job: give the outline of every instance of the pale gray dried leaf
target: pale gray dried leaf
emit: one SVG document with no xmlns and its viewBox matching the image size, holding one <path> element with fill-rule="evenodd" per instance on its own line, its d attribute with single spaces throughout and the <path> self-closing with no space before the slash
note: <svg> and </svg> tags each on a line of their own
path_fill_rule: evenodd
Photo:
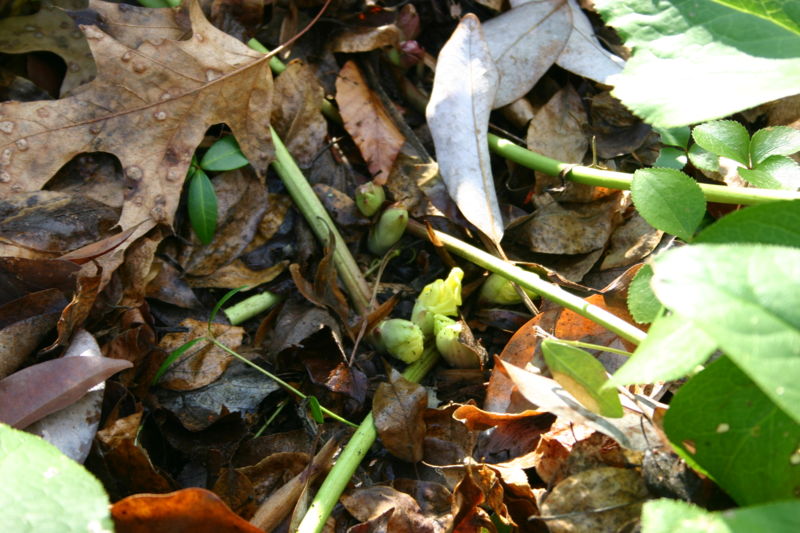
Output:
<svg viewBox="0 0 800 533">
<path fill-rule="evenodd" d="M 571 14 L 573 27 L 565 47 L 556 61 L 557 65 L 576 74 L 593 80 L 599 83 L 609 85 L 608 78 L 621 72 L 625 64 L 624 60 L 604 49 L 595 36 L 591 23 L 578 4 L 576 0 L 568 0 L 568 6 Z"/>
<path fill-rule="evenodd" d="M 535 115 L 528 125 L 526 144 L 528 149 L 541 154 L 558 160 L 577 164 L 581 163 L 588 147 L 589 143 L 585 130 L 588 126 L 588 119 L 580 97 L 571 85 L 567 84 L 554 95 L 550 99 Z"/>
<path fill-rule="evenodd" d="M 499 78 L 477 17 L 470 14 L 464 17 L 440 53 L 436 69 L 436 75 L 426 115 L 434 142 L 441 173 L 450 194 L 467 220 L 496 242 L 502 239 L 503 227 L 492 176 L 487 141 L 488 121 Z"/>
<path fill-rule="evenodd" d="M 493 108 L 502 107 L 525 95 L 554 63 L 564 49 L 571 30 L 571 22 L 570 11 L 564 0 L 548 0 L 540 2 L 533 2 L 518 6 L 484 23 L 484 32 L 491 55 L 495 61 L 499 76 L 498 86 L 494 101 Z"/>
</svg>

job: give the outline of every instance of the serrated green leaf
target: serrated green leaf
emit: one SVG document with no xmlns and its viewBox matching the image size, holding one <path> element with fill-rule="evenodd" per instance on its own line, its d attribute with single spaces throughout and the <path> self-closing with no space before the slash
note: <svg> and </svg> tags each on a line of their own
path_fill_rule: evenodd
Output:
<svg viewBox="0 0 800 533">
<path fill-rule="evenodd" d="M 762 389 L 764 393 L 800 423 L 800 289 L 800 249 L 790 247 L 744 244 L 727 245 L 699 244 L 667 251 L 654 261 L 654 276 L 651 284 L 658 298 L 665 306 L 694 324 L 717 342 L 718 346 Z"/>
<path fill-rule="evenodd" d="M 686 151 L 682 149 L 667 146 L 662 148 L 654 164 L 655 167 L 672 168 L 680 170 L 680 169 L 684 168 L 688 161 L 688 157 Z"/>
<path fill-rule="evenodd" d="M 228 135 L 215 142 L 208 150 L 203 157 L 200 163 L 201 168 L 208 171 L 227 171 L 243 167 L 249 163 L 247 159 L 242 152 L 234 136 Z"/>
<path fill-rule="evenodd" d="M 662 168 L 638 169 L 632 178 L 631 192 L 634 205 L 641 215 L 651 226 L 689 241 L 702 220 L 706 207 L 705 199 L 702 191 L 693 179 L 679 170 Z"/>
<path fill-rule="evenodd" d="M 609 83 L 615 86 L 613 94 L 648 123 L 658 126 L 679 126 L 727 116 L 762 103 L 797 94 L 800 86 L 800 35 L 783 27 L 780 19 L 764 18 L 708 0 L 664 0 L 656 2 L 649 0 L 596 0 L 595 7 L 608 24 L 615 27 L 633 53 L 622 74 L 610 78 Z"/>
<path fill-rule="evenodd" d="M 719 160 L 719 156 L 707 151 L 698 145 L 693 143 L 688 152 L 688 160 L 697 168 L 709 172 L 718 172 L 720 169 Z"/>
<path fill-rule="evenodd" d="M 746 166 L 750 165 L 749 154 L 750 137 L 748 132 L 744 126 L 738 122 L 729 120 L 721 120 L 698 125 L 692 130 L 692 137 L 697 144 L 707 151 L 739 162 Z"/>
<path fill-rule="evenodd" d="M 781 155 L 788 156 L 800 151 L 800 131 L 790 127 L 782 126 L 776 126 L 761 129 L 755 132 L 752 137 L 750 143 L 750 155 L 752 162 L 756 165 L 768 157 L 774 155 Z"/>
<path fill-rule="evenodd" d="M 637 348 L 629 360 L 623 364 L 611 378 L 610 383 L 614 385 L 643 384 L 679 379 L 689 374 L 699 365 L 705 362 L 716 349 L 717 343 L 689 321 L 677 315 L 673 314 L 660 317 L 652 324 L 645 339 Z"/>
<path fill-rule="evenodd" d="M 685 152 L 688 147 L 691 134 L 688 126 L 678 126 L 680 127 L 668 128 L 655 128 L 655 130 L 660 136 L 662 144 L 672 147 L 679 147 Z"/>
<path fill-rule="evenodd" d="M 114 528 L 109 513 L 109 499 L 100 482 L 89 473 L 83 466 L 68 458 L 55 447 L 39 437 L 0 424 L 0 493 L 0 502 L 2 509 L 0 516 L 0 532 L 25 532 L 56 531 L 60 533 L 113 532 Z"/>
<path fill-rule="evenodd" d="M 800 11 L 795 0 L 713 0 L 716 2 L 759 17 L 773 22 L 797 34 L 800 34 Z"/>
<path fill-rule="evenodd" d="M 791 200 L 758 205 L 735 211 L 725 216 L 704 229 L 695 238 L 694 243 L 742 243 L 767 244 L 800 247 L 800 200 Z"/>
<path fill-rule="evenodd" d="M 217 198 L 212 184 L 206 173 L 197 167 L 191 175 L 187 203 L 190 222 L 199 240 L 204 244 L 208 244 L 212 242 L 215 233 L 217 220 Z"/>
<path fill-rule="evenodd" d="M 788 157 L 780 155 L 772 155 L 763 160 L 754 169 L 739 169 L 740 176 L 755 186 L 762 188 L 797 190 L 800 186 L 800 166 L 792 159 Z"/>
<path fill-rule="evenodd" d="M 541 345 L 545 360 L 555 380 L 568 392 L 574 396 L 584 407 L 603 416 L 611 418 L 618 418 L 623 416 L 622 406 L 616 390 L 603 388 L 603 384 L 607 381 L 604 367 L 596 358 L 582 349 L 560 343 L 556 340 L 545 339 Z"/>
<path fill-rule="evenodd" d="M 654 294 L 650 285 L 653 273 L 651 265 L 645 264 L 639 270 L 631 281 L 628 290 L 627 305 L 631 315 L 637 323 L 644 324 L 652 322 L 658 315 L 663 307 Z"/>
<path fill-rule="evenodd" d="M 797 463 L 800 438 L 800 426 L 771 401 L 729 358 L 723 356 L 684 384 L 673 397 L 663 422 L 666 434 L 680 455 L 691 465 L 708 474 L 741 506 L 797 497 L 795 490 L 800 484 L 800 467 Z"/>
<path fill-rule="evenodd" d="M 645 503 L 642 510 L 641 533 L 752 533 L 756 531 L 767 531 L 771 533 L 792 533 L 800 530 L 800 501 L 794 500 L 766 504 L 717 512 L 711 512 L 690 503 L 669 499 L 660 499 Z"/>
</svg>

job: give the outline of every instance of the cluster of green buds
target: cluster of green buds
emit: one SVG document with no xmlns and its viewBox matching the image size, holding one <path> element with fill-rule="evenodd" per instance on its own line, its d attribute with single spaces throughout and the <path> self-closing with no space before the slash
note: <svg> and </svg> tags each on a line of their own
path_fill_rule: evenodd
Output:
<svg viewBox="0 0 800 533">
<path fill-rule="evenodd" d="M 356 206 L 365 217 L 370 217 L 376 213 L 382 206 L 386 199 L 384 190 L 382 186 L 371 181 L 361 185 L 356 189 L 355 200 Z"/>
<path fill-rule="evenodd" d="M 442 357 L 452 366 L 460 368 L 480 368 L 486 358 L 486 352 L 475 340 L 467 325 L 463 321 L 450 318 L 458 316 L 458 308 L 461 304 L 461 283 L 464 272 L 455 266 L 446 279 L 439 279 L 427 285 L 421 292 L 415 303 L 410 321 L 403 319 L 391 319 L 383 321 L 376 329 L 375 338 L 384 350 L 396 358 L 408 363 L 414 362 L 421 356 L 425 342 L 434 342 Z"/>
</svg>

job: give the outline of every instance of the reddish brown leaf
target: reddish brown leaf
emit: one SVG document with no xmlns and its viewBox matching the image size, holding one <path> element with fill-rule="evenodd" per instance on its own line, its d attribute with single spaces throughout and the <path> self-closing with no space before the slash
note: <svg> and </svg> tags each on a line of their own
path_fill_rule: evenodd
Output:
<svg viewBox="0 0 800 533">
<path fill-rule="evenodd" d="M 394 161 L 406 140 L 384 108 L 379 98 L 369 87 L 355 62 L 349 60 L 342 68 L 336 81 L 337 99 L 345 127 L 354 140 L 366 162 L 376 184 L 382 185 L 387 181 Z"/>
<path fill-rule="evenodd" d="M 101 240 L 71 251 L 59 257 L 60 260 L 67 261 L 80 265 L 109 252 L 119 246 L 134 233 L 139 224 L 130 228 L 115 235 L 113 235 Z"/>
<path fill-rule="evenodd" d="M 453 414 L 457 409 L 459 405 L 453 404 L 442 408 L 425 410 L 424 417 L 426 428 L 424 444 L 424 459 L 427 464 L 443 465 L 462 464 L 467 457 L 471 457 L 477 436 L 475 433 L 469 431 L 464 423 L 454 418 Z"/>
<path fill-rule="evenodd" d="M 54 343 L 44 350 L 49 350 L 61 345 L 65 345 L 68 341 L 75 329 L 82 327 L 85 321 L 88 317 L 97 297 L 100 287 L 102 276 L 102 269 L 98 268 L 95 275 L 85 275 L 81 272 L 78 278 L 77 289 L 71 301 L 62 312 L 57 325 L 58 337 Z"/>
<path fill-rule="evenodd" d="M 14 257 L 0 257 L 0 306 L 27 294 L 50 288 L 58 289 L 65 295 L 71 294 L 75 285 L 75 276 L 80 267 L 72 262 L 49 259 L 30 259 Z"/>
<path fill-rule="evenodd" d="M 111 509 L 117 533 L 151 533 L 157 531 L 176 533 L 263 533 L 262 530 L 252 525 L 237 515 L 214 493 L 204 489 L 190 488 L 162 495 L 143 494 L 130 496 L 114 504 Z"/>
<path fill-rule="evenodd" d="M 409 495 L 390 487 L 382 486 L 375 486 L 363 489 L 358 489 L 347 495 L 342 496 L 341 500 L 347 511 L 362 522 L 370 521 L 378 519 L 387 513 L 392 512 L 387 521 L 385 530 L 398 533 L 414 533 L 418 532 L 435 533 L 446 531 L 446 527 L 436 522 L 433 517 L 424 515 L 418 503 Z"/>
<path fill-rule="evenodd" d="M 70 357 L 57 359 L 30 366 L 0 381 L 0 421 L 18 428 L 23 428 L 47 415 L 73 403 L 84 395 L 93 386 L 104 381 L 115 373 L 132 366 L 131 362 L 100 357 Z"/>
<path fill-rule="evenodd" d="M 401 377 L 394 369 L 389 383 L 381 383 L 376 390 L 373 400 L 372 414 L 378 434 L 385 448 L 396 457 L 409 462 L 419 462 L 423 457 L 423 440 L 425 436 L 425 424 L 423 418 L 423 414 L 427 404 L 427 392 L 425 388 Z"/>
</svg>

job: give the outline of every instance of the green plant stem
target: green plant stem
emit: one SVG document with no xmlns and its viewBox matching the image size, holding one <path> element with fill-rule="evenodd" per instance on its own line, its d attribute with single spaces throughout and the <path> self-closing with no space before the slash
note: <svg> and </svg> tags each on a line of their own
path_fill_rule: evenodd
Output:
<svg viewBox="0 0 800 533">
<path fill-rule="evenodd" d="M 488 143 L 491 150 L 507 159 L 529 168 L 554 176 L 561 176 L 573 182 L 624 190 L 629 190 L 633 178 L 630 174 L 588 167 L 571 165 L 530 151 L 508 140 L 489 133 Z M 707 201 L 732 204 L 752 205 L 779 200 L 800 199 L 800 193 L 792 191 L 735 187 L 698 183 Z"/>
<path fill-rule="evenodd" d="M 614 353 L 620 355 L 627 357 L 631 357 L 632 353 L 627 351 L 606 346 L 572 340 L 568 340 L 556 338 L 553 338 L 552 341 L 560 344 L 604 352 Z"/>
<path fill-rule="evenodd" d="M 364 419 L 338 458 L 319 489 L 296 531 L 300 533 L 317 533 L 321 532 L 329 515 L 338 501 L 340 496 L 377 437 L 377 432 L 371 412 Z M 403 377 L 409 381 L 416 382 L 420 381 L 435 365 L 440 356 L 434 347 L 429 346 L 423 353 L 420 359 L 408 367 L 403 373 Z"/>
<path fill-rule="evenodd" d="M 262 293 L 256 294 L 247 298 L 236 304 L 229 307 L 223 311 L 232 325 L 237 325 L 255 316 L 280 302 L 281 296 L 265 291 Z"/>
<path fill-rule="evenodd" d="M 368 285 L 364 279 L 357 264 L 347 248 L 344 240 L 335 225 L 285 146 L 273 128 L 270 127 L 275 147 L 275 161 L 271 164 L 281 178 L 294 203 L 311 227 L 320 242 L 333 248 L 333 258 L 339 274 L 359 314 L 365 317 L 368 311 L 371 292 Z"/>
<path fill-rule="evenodd" d="M 540 295 L 602 325 L 619 336 L 633 343 L 638 344 L 644 340 L 646 333 L 613 314 L 570 293 L 558 286 L 542 279 L 537 275 L 510 264 L 454 237 L 439 231 L 433 230 L 436 236 L 448 250 L 486 269 L 499 274 L 527 289 L 534 291 Z M 418 222 L 410 220 L 408 224 L 408 231 L 415 235 L 424 239 L 428 239 L 427 228 Z"/>
<path fill-rule="evenodd" d="M 270 372 L 264 369 L 228 347 L 214 338 L 207 337 L 205 339 L 238 359 L 242 362 L 250 366 L 277 383 L 288 391 L 305 400 L 307 396 L 291 385 Z M 330 417 L 338 421 L 353 427 L 357 427 L 355 424 L 343 418 L 339 415 L 320 405 L 321 411 Z"/>
</svg>

